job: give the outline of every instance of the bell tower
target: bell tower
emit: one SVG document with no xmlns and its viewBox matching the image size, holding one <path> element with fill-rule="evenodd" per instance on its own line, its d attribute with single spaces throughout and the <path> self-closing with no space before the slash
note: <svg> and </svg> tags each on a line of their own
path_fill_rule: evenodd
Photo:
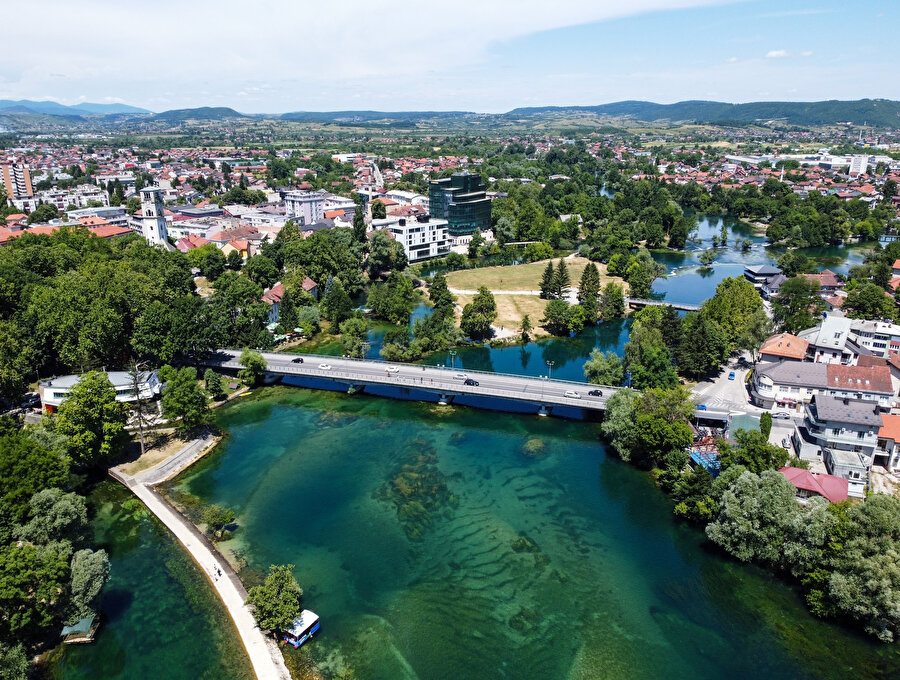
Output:
<svg viewBox="0 0 900 680">
<path fill-rule="evenodd" d="M 144 238 L 151 244 L 168 246 L 168 237 L 161 189 L 156 188 L 144 188 L 140 190 L 141 208 L 141 214 L 140 219 Z"/>
</svg>

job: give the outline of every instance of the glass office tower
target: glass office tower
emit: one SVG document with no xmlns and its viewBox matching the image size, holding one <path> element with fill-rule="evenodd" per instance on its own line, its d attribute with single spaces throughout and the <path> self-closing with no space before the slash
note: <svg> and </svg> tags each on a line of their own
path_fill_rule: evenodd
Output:
<svg viewBox="0 0 900 680">
<path fill-rule="evenodd" d="M 467 172 L 455 173 L 450 177 L 430 181 L 429 192 L 430 211 L 431 217 L 448 220 L 448 231 L 451 236 L 460 236 L 474 233 L 476 229 L 482 232 L 491 228 L 491 199 L 486 196 L 486 188 L 479 175 Z"/>
</svg>

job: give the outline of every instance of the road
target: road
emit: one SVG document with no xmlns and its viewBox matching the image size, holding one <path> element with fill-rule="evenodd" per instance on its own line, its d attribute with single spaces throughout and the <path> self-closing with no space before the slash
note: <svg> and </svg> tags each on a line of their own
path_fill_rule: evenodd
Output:
<svg viewBox="0 0 900 680">
<path fill-rule="evenodd" d="M 375 384 L 418 388 L 450 396 L 464 394 L 495 397 L 548 405 L 563 405 L 603 411 L 606 400 L 620 388 L 594 385 L 588 383 L 488 372 L 419 365 L 312 355 L 261 353 L 267 362 L 270 372 L 335 380 L 348 384 Z M 201 360 L 200 364 L 233 369 L 242 368 L 238 362 L 240 352 L 235 350 L 222 350 L 208 358 Z M 467 376 L 479 382 L 479 386 L 465 385 L 463 379 Z M 588 396 L 588 390 L 602 390 L 602 396 Z M 567 391 L 577 392 L 581 397 L 566 396 Z M 293 363 L 296 358 L 302 358 L 304 363 Z M 322 365 L 331 366 L 327 370 Z"/>
</svg>

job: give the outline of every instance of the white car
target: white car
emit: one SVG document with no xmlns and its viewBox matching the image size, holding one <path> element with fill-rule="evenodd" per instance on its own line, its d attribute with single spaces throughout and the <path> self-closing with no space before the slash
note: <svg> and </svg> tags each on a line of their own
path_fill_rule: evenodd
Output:
<svg viewBox="0 0 900 680">
<path fill-rule="evenodd" d="M 566 391 L 565 392 L 565 396 L 571 398 L 580 399 L 581 397 L 580 393 L 576 391 L 572 390 L 568 390 Z"/>
<path fill-rule="evenodd" d="M 322 370 L 331 370 L 332 366 L 330 364 L 326 363 L 323 363 L 319 364 L 318 368 Z"/>
<path fill-rule="evenodd" d="M 455 379 L 463 380 L 466 380 L 468 377 L 468 375 L 464 373 L 458 373 L 454 375 Z"/>
<path fill-rule="evenodd" d="M 396 373 L 400 371 L 399 367 L 395 366 L 390 366 L 386 368 L 387 371 L 391 373 Z"/>
</svg>

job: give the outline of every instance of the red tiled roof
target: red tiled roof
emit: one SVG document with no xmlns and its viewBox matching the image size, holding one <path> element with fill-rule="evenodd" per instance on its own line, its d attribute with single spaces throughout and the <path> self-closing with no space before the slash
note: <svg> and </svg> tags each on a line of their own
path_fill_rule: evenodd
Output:
<svg viewBox="0 0 900 680">
<path fill-rule="evenodd" d="M 343 209 L 337 210 L 330 210 L 324 212 L 324 217 L 328 219 L 337 218 L 335 217 L 343 216 L 345 213 Z"/>
<path fill-rule="evenodd" d="M 827 381 L 830 389 L 843 389 L 864 392 L 871 392 L 892 393 L 893 389 L 891 381 L 890 371 L 887 366 L 876 366 L 872 367 L 858 366 L 846 366 L 835 364 L 827 364 Z"/>
<path fill-rule="evenodd" d="M 809 345 L 808 341 L 788 333 L 780 333 L 772 336 L 765 340 L 760 349 L 759 354 L 769 354 L 777 356 L 802 360 L 805 356 Z"/>
<path fill-rule="evenodd" d="M 900 415 L 886 414 L 882 414 L 882 419 L 883 423 L 878 433 L 878 437 L 884 439 L 889 439 L 895 442 L 900 442 Z"/>
<path fill-rule="evenodd" d="M 833 503 L 844 501 L 848 499 L 848 480 L 826 474 L 816 473 L 798 468 L 790 467 L 783 467 L 778 470 L 793 485 L 798 489 L 806 490 L 822 496 Z"/>
<path fill-rule="evenodd" d="M 262 300 L 270 305 L 273 305 L 282 300 L 285 290 L 283 284 L 279 282 L 275 284 L 272 288 L 264 292 L 262 296 Z"/>
<path fill-rule="evenodd" d="M 817 274 L 800 274 L 800 276 L 810 281 L 816 281 L 823 287 L 841 287 L 843 284 L 837 277 L 835 273 L 827 269 Z"/>
<path fill-rule="evenodd" d="M 304 290 L 308 292 L 317 287 L 317 283 L 310 278 L 307 275 L 304 279 L 301 285 Z"/>
</svg>

